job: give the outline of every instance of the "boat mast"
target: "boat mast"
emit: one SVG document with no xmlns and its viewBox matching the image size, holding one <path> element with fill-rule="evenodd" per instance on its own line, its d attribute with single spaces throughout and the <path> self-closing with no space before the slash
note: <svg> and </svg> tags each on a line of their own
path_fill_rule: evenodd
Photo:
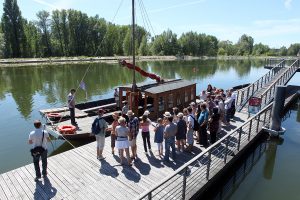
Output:
<svg viewBox="0 0 300 200">
<path fill-rule="evenodd" d="M 135 74 L 135 0 L 132 0 L 132 48 L 133 62 L 132 60 L 133 64 L 133 79 L 132 88 L 132 92 L 136 92 L 137 87 L 136 83 Z"/>
</svg>

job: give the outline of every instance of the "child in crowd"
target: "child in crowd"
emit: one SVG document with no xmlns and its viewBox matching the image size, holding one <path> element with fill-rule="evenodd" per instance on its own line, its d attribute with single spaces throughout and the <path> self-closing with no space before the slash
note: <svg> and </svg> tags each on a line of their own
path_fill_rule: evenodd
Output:
<svg viewBox="0 0 300 200">
<path fill-rule="evenodd" d="M 154 130 L 155 132 L 154 138 L 154 142 L 157 143 L 158 147 L 158 152 L 160 157 L 161 156 L 163 155 L 163 135 L 165 127 L 164 127 L 162 118 L 158 118 L 157 122 L 159 123 L 156 126 Z"/>
</svg>

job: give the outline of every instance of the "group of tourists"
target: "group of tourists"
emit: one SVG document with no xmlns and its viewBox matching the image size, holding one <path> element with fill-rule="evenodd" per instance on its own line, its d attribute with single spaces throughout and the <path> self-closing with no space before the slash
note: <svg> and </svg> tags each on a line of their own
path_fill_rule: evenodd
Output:
<svg viewBox="0 0 300 200">
<path fill-rule="evenodd" d="M 217 139 L 217 135 L 221 130 L 221 125 L 228 126 L 231 118 L 233 117 L 235 110 L 235 93 L 231 90 L 226 91 L 213 87 L 209 84 L 206 90 L 202 91 L 200 98 L 197 102 L 191 102 L 189 106 L 181 111 L 175 106 L 171 112 L 166 111 L 162 117 L 153 122 L 148 117 L 150 111 L 147 111 L 140 117 L 135 116 L 132 110 L 128 110 L 128 106 L 126 101 L 123 102 L 124 105 L 122 109 L 121 116 L 119 116 L 119 111 L 112 114 L 114 120 L 108 129 L 108 125 L 102 117 L 103 113 L 102 109 L 99 110 L 99 115 L 95 120 L 92 126 L 92 134 L 96 134 L 97 146 L 97 158 L 100 160 L 104 159 L 102 153 L 104 146 L 105 136 L 105 132 L 111 130 L 111 141 L 112 155 L 117 148 L 122 164 L 126 155 L 128 165 L 131 165 L 132 161 L 137 158 L 137 151 L 136 140 L 140 131 L 143 142 L 144 152 L 147 154 L 152 148 L 150 137 L 150 127 L 153 125 L 154 141 L 157 145 L 157 156 L 163 157 L 164 161 L 169 161 L 170 153 L 172 154 L 172 158 L 176 159 L 176 151 L 180 152 L 184 151 L 189 152 L 193 151 L 194 139 L 201 146 L 206 148 L 211 144 L 215 143 Z M 93 128 L 97 124 L 103 132 L 100 132 Z"/>
<path fill-rule="evenodd" d="M 91 134 L 95 135 L 97 143 L 97 159 L 102 160 L 106 158 L 102 155 L 105 144 L 105 136 L 107 131 L 111 131 L 111 148 L 112 154 L 115 154 L 116 148 L 122 165 L 126 155 L 127 164 L 131 166 L 133 160 L 137 159 L 137 149 L 136 140 L 139 134 L 139 130 L 141 130 L 141 135 L 143 140 L 144 152 L 152 151 L 150 136 L 150 127 L 153 126 L 154 130 L 154 141 L 157 145 L 157 156 L 162 157 L 164 161 L 168 162 L 171 154 L 174 161 L 178 152 L 193 152 L 194 139 L 201 146 L 206 148 L 211 144 L 215 143 L 217 139 L 217 135 L 221 130 L 221 125 L 227 126 L 230 125 L 230 119 L 234 117 L 236 94 L 231 90 L 227 90 L 225 93 L 223 89 L 217 89 L 209 84 L 206 90 L 203 90 L 200 95 L 200 99 L 195 102 L 191 102 L 189 106 L 181 111 L 176 107 L 172 108 L 172 113 L 167 111 L 163 114 L 162 118 L 158 118 L 154 124 L 148 117 L 150 111 L 147 111 L 139 118 L 134 115 L 133 111 L 129 109 L 126 101 L 123 102 L 124 105 L 120 116 L 118 112 L 112 113 L 113 121 L 110 127 L 103 117 L 104 112 L 103 108 L 98 110 L 98 114 L 93 123 L 91 129 Z M 43 128 L 40 121 L 35 121 L 34 125 L 36 129 L 29 134 L 29 144 L 32 144 L 32 153 L 36 174 L 36 181 L 41 178 L 39 163 L 40 157 L 42 161 L 42 176 L 47 177 L 47 140 L 50 140 L 49 135 Z M 68 103 L 70 110 L 71 123 L 76 126 L 75 115 L 74 109 L 75 105 L 74 95 L 75 91 L 73 88 L 68 96 Z"/>
</svg>

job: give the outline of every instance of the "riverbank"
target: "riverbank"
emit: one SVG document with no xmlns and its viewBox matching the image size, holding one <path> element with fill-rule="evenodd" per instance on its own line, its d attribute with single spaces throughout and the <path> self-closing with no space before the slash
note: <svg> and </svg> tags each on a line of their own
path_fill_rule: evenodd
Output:
<svg viewBox="0 0 300 200">
<path fill-rule="evenodd" d="M 112 57 L 61 57 L 39 58 L 28 58 L 6 59 L 1 59 L 0 62 L 0 67 L 11 67 L 39 65 L 47 65 L 66 64 L 70 64 L 91 63 L 116 63 L 120 60 L 121 60 L 125 59 L 130 61 L 131 57 L 125 56 L 114 56 Z M 178 59 L 176 56 L 137 56 L 136 59 L 138 61 L 170 61 Z M 190 59 L 192 58 L 187 58 Z"/>
<path fill-rule="evenodd" d="M 113 56 L 111 57 L 61 57 L 39 58 L 18 58 L 4 59 L 0 59 L 0 67 L 13 67 L 24 66 L 46 65 L 69 64 L 93 63 L 116 63 L 120 60 L 129 60 L 132 58 L 128 56 Z M 265 59 L 269 58 L 276 59 L 276 57 L 258 56 L 217 56 L 213 57 L 203 56 L 198 57 L 192 56 L 178 56 L 180 57 L 174 56 L 137 56 L 136 59 L 138 61 L 162 61 L 185 60 L 203 60 L 210 59 L 231 60 L 254 59 Z M 299 59 L 296 57 L 285 57 L 285 59 Z M 282 59 L 282 57 L 278 57 L 278 59 Z"/>
</svg>

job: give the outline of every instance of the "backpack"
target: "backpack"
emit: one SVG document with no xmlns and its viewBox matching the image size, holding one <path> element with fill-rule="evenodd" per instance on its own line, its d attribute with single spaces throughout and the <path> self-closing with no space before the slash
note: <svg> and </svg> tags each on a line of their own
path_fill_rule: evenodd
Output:
<svg viewBox="0 0 300 200">
<path fill-rule="evenodd" d="M 195 131 L 199 131 L 200 129 L 200 125 L 196 119 L 191 115 L 190 115 L 193 119 L 194 120 L 194 124 L 193 129 Z"/>
<path fill-rule="evenodd" d="M 100 133 L 101 129 L 99 125 L 99 123 L 102 118 L 96 118 L 93 123 L 92 125 L 91 132 L 96 135 Z"/>
</svg>

